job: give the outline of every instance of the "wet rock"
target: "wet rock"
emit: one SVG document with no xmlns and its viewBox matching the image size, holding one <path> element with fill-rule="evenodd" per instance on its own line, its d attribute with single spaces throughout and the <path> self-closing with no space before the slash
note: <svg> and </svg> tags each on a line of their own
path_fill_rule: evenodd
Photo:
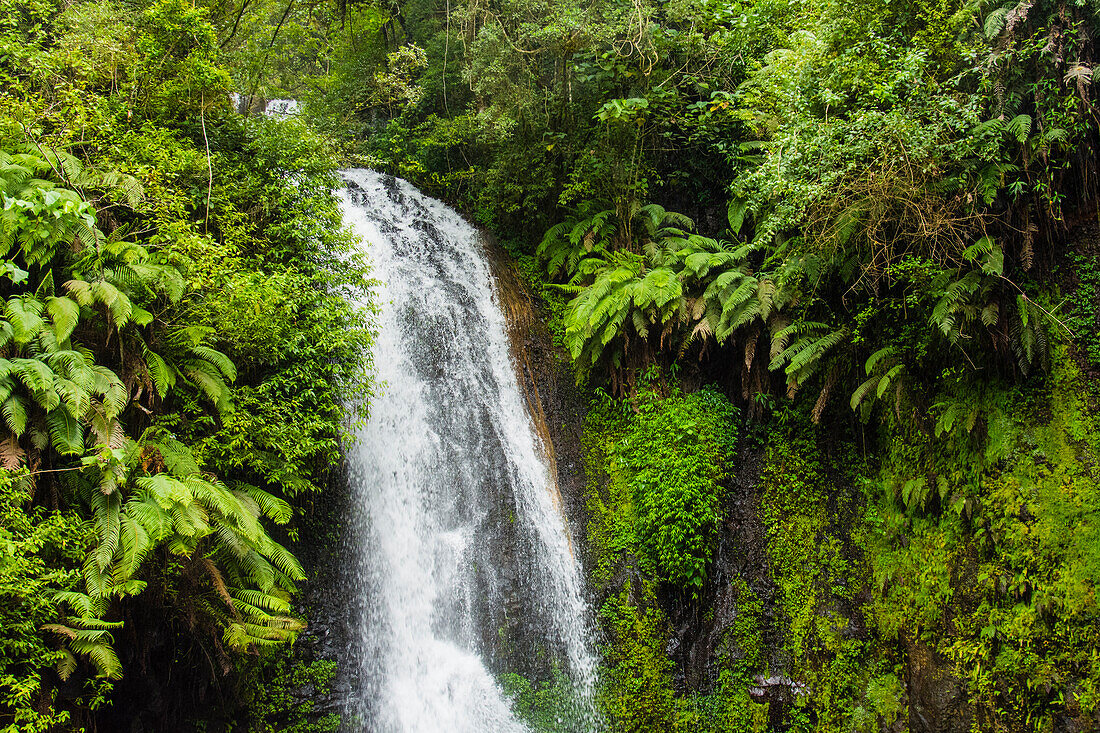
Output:
<svg viewBox="0 0 1100 733">
<path fill-rule="evenodd" d="M 907 689 L 909 698 L 909 730 L 913 733 L 965 733 L 971 729 L 973 717 L 973 708 L 967 700 L 965 686 L 951 671 L 949 663 L 927 645 L 919 641 L 908 641 Z"/>
</svg>

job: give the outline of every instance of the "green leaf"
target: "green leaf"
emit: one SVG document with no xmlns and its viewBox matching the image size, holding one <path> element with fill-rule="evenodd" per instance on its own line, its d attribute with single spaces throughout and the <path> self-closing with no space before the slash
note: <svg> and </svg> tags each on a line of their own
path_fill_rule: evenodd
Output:
<svg viewBox="0 0 1100 733">
<path fill-rule="evenodd" d="M 748 204 L 746 200 L 738 198 L 731 200 L 728 207 L 727 214 L 730 230 L 735 236 L 740 234 L 748 209 Z"/>
<path fill-rule="evenodd" d="M 62 342 L 68 339 L 79 320 L 80 310 L 79 304 L 67 297 L 49 297 L 46 301 L 46 309 L 50 316 L 57 339 Z"/>
<path fill-rule="evenodd" d="M 71 415 L 63 405 L 47 413 L 46 420 L 53 446 L 57 452 L 63 455 L 81 455 L 84 451 L 84 431 L 79 421 Z"/>
<path fill-rule="evenodd" d="M 17 437 L 21 436 L 25 432 L 27 424 L 27 412 L 22 400 L 18 395 L 12 395 L 7 398 L 0 407 L 4 417 L 5 423 L 10 431 Z"/>
<path fill-rule="evenodd" d="M 1029 115 L 1023 114 L 1019 114 L 1006 124 L 1006 130 L 1014 136 L 1019 143 L 1024 143 L 1030 133 L 1032 125 L 1032 119 Z"/>
<path fill-rule="evenodd" d="M 892 356 L 896 353 L 896 348 L 892 346 L 887 346 L 876 351 L 868 358 L 865 364 L 865 372 L 868 376 L 872 373 L 876 365 L 883 359 Z"/>
</svg>

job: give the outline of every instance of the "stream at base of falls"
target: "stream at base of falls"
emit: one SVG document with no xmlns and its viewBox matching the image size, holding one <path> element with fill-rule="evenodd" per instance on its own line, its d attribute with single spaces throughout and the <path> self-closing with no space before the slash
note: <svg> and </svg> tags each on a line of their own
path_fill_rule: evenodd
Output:
<svg viewBox="0 0 1100 733">
<path fill-rule="evenodd" d="M 454 211 L 398 179 L 368 170 L 344 171 L 345 188 L 341 194 L 345 223 L 360 236 L 377 280 L 378 332 L 373 355 L 377 383 L 369 418 L 348 451 L 354 546 L 353 589 L 360 599 L 348 730 L 405 733 L 526 731 L 502 685 L 511 674 L 554 687 L 555 711 L 560 731 L 598 730 L 592 702 L 596 665 L 582 573 L 544 452 L 521 394 L 490 269 L 479 233 Z"/>
</svg>

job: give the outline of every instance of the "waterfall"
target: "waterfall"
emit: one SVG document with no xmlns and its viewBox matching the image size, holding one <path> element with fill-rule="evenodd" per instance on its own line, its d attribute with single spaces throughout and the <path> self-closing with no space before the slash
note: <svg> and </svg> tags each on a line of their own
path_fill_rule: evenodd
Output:
<svg viewBox="0 0 1100 733">
<path fill-rule="evenodd" d="M 351 729 L 404 733 L 528 731 L 502 689 L 502 674 L 517 673 L 529 679 L 566 681 L 561 706 L 556 712 L 559 731 L 596 730 L 592 706 L 595 666 L 581 571 L 572 551 L 568 524 L 557 503 L 547 462 L 520 391 L 490 270 L 479 234 L 454 211 L 398 179 L 366 170 L 345 171 L 346 189 L 341 193 L 345 221 L 361 238 L 379 284 L 373 296 L 380 309 L 374 355 L 378 393 L 348 455 L 351 490 L 359 514 L 350 518 L 359 541 L 355 574 L 363 601 Z"/>
<path fill-rule="evenodd" d="M 293 99 L 275 99 L 267 101 L 263 112 L 268 116 L 282 118 L 298 115 L 300 110 L 300 105 L 298 101 Z"/>
</svg>

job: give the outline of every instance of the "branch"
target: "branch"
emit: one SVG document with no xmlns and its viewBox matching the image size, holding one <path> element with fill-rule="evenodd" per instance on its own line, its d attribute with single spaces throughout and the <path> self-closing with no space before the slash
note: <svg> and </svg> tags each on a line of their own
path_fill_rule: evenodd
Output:
<svg viewBox="0 0 1100 733">
<path fill-rule="evenodd" d="M 244 13 L 253 0 L 245 0 L 236 18 L 230 33 L 226 39 L 219 45 L 219 48 L 224 49 L 235 36 L 238 30 L 239 25 Z"/>
<path fill-rule="evenodd" d="M 208 168 L 208 187 L 206 199 L 206 215 L 204 221 L 204 234 L 208 234 L 208 227 L 212 186 L 212 168 L 210 148 L 205 125 L 205 106 L 204 99 L 201 99 L 200 116 L 201 127 L 203 134 L 206 151 L 206 156 Z"/>
</svg>

